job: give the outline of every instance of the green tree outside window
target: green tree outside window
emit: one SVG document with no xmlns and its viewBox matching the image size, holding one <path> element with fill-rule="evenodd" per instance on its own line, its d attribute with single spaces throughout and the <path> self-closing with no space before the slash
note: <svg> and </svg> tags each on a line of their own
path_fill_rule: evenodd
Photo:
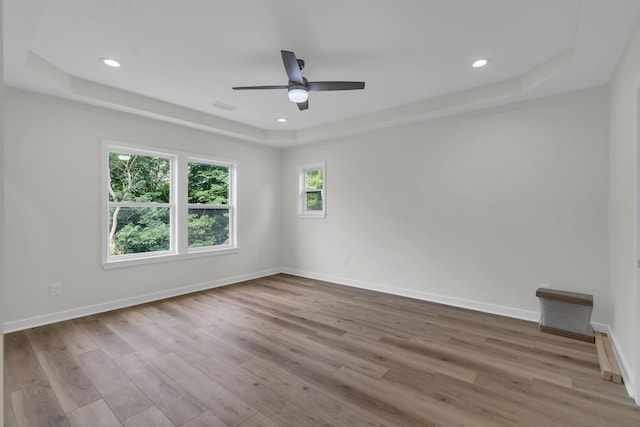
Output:
<svg viewBox="0 0 640 427">
<path fill-rule="evenodd" d="M 229 244 L 229 220 L 230 216 L 229 195 L 229 167 L 225 166 L 203 163 L 189 163 L 188 190 L 189 213 L 188 220 L 188 248 L 193 248 Z"/>
<path fill-rule="evenodd" d="M 309 211 L 321 211 L 323 208 L 322 194 L 323 184 L 323 179 L 322 170 L 308 170 L 305 174 L 306 200 L 306 209 Z"/>
<path fill-rule="evenodd" d="M 120 255 L 144 252 L 165 251 L 170 249 L 170 172 L 171 168 L 170 159 L 166 158 L 124 153 L 109 152 L 109 183 L 108 187 L 110 208 L 109 213 L 109 255 Z"/>
</svg>

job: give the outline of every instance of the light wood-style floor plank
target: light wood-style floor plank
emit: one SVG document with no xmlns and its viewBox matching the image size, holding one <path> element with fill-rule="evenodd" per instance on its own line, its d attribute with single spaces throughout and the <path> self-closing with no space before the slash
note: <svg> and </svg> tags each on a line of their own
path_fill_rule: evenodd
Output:
<svg viewBox="0 0 640 427">
<path fill-rule="evenodd" d="M 371 362 L 345 352 L 312 341 L 298 335 L 285 330 L 281 332 L 271 335 L 273 339 L 284 344 L 313 354 L 318 358 L 328 363 L 334 364 L 338 363 L 338 367 L 344 366 L 361 372 L 367 375 L 378 378 L 383 376 L 389 369 L 377 363 Z"/>
<path fill-rule="evenodd" d="M 184 427 L 228 427 L 228 424 L 227 424 L 219 418 L 214 415 L 208 410 L 193 418 L 187 422 L 181 425 Z"/>
<path fill-rule="evenodd" d="M 174 425 L 157 407 L 153 406 L 125 420 L 124 427 L 174 427 Z"/>
<path fill-rule="evenodd" d="M 147 334 L 152 337 L 172 353 L 177 355 L 181 358 L 191 363 L 204 359 L 208 356 L 205 351 L 197 347 L 188 336 L 186 336 L 175 329 L 176 325 L 160 324 L 155 323 L 142 326 L 141 329 Z"/>
<path fill-rule="evenodd" d="M 100 399 L 100 396 L 94 385 L 77 363 L 75 359 L 67 353 L 65 349 L 56 349 L 49 351 L 37 351 L 36 355 L 64 411 L 68 412 L 96 401 Z"/>
<path fill-rule="evenodd" d="M 280 425 L 276 423 L 261 413 L 257 413 L 249 419 L 242 423 L 239 427 L 280 427 Z"/>
<path fill-rule="evenodd" d="M 90 352 L 76 356 L 80 365 L 87 374 L 105 401 L 120 421 L 123 421 L 132 416 L 154 405 L 149 398 L 143 394 L 112 360 L 106 356 L 102 350 L 97 350 Z"/>
<path fill-rule="evenodd" d="M 18 427 L 39 426 L 70 426 L 68 419 L 65 415 L 52 388 L 47 384 L 36 384 L 11 393 L 12 406 Z"/>
<path fill-rule="evenodd" d="M 446 400 L 433 398 L 427 395 L 417 395 L 401 386 L 396 386 L 386 382 L 376 380 L 348 368 L 343 367 L 333 374 L 333 378 L 339 381 L 343 386 L 345 398 L 351 394 L 357 394 L 360 398 L 364 397 L 385 403 L 386 408 L 391 409 L 391 415 L 380 410 L 378 413 L 380 417 L 384 417 L 393 423 L 399 414 L 407 425 L 427 426 L 452 425 L 458 425 L 493 426 L 497 425 L 494 419 L 474 417 L 474 415 L 465 411 L 463 407 L 450 405 Z"/>
<path fill-rule="evenodd" d="M 205 375 L 195 367 L 172 353 L 152 360 L 153 364 L 197 399 L 215 415 L 231 426 L 235 426 L 255 414 L 257 410 L 236 394 L 221 385 L 213 379 Z"/>
<path fill-rule="evenodd" d="M 187 393 L 174 381 L 137 353 L 131 353 L 115 359 L 115 362 L 122 370 L 155 405 L 176 425 L 180 425 L 207 410 L 194 397 Z"/>
<path fill-rule="evenodd" d="M 4 356 L 4 377 L 5 397 L 10 395 L 10 392 L 27 388 L 30 386 L 40 384 L 48 384 L 48 380 L 41 366 L 25 332 L 21 331 L 9 335 L 5 335 Z"/>
<path fill-rule="evenodd" d="M 116 417 L 104 400 L 99 400 L 86 406 L 77 409 L 67 414 L 69 420 L 72 427 L 122 427 L 122 423 Z"/>
<path fill-rule="evenodd" d="M 106 323 L 100 320 L 99 316 L 91 316 L 79 320 L 78 323 L 81 327 L 92 339 L 95 343 L 107 356 L 112 358 L 135 351 L 126 341 L 116 334 L 113 330 L 108 327 Z M 106 316 L 111 316 L 111 314 L 107 314 Z"/>
<path fill-rule="evenodd" d="M 277 392 L 264 386 L 261 382 L 240 371 L 225 365 L 214 358 L 209 358 L 196 364 L 197 368 L 226 388 L 232 391 L 246 401 L 251 403 L 257 409 L 279 424 L 303 427 L 308 426 L 313 426 L 319 419 L 306 411 L 298 405 Z"/>
<path fill-rule="evenodd" d="M 62 344 L 68 353 L 72 355 L 76 355 L 99 349 L 92 339 L 81 329 L 75 321 L 70 320 L 68 321 L 60 322 L 53 325 L 55 330 L 62 341 Z"/>
<path fill-rule="evenodd" d="M 4 422 L 3 427 L 14 427 L 18 426 L 18 425 L 11 398 L 11 394 L 5 389 L 4 394 L 4 401 L 3 399 L 4 405 L 3 404 L 4 412 Z"/>
<path fill-rule="evenodd" d="M 239 366 L 242 370 L 251 374 L 270 389 L 275 390 L 294 402 L 319 416 L 325 416 L 335 421 L 340 425 L 346 425 L 354 427 L 374 427 L 379 424 L 365 412 L 359 412 L 355 409 L 309 385 L 300 379 L 252 359 Z"/>
<path fill-rule="evenodd" d="M 276 275 L 10 334 L 4 336 L 4 427 L 51 426 L 320 427 L 493 426 L 595 427 L 640 426 L 640 410 L 626 394 L 625 387 L 601 379 L 595 345 L 541 332 L 534 323 L 283 274 Z"/>
<path fill-rule="evenodd" d="M 102 319 L 108 322 L 108 326 L 112 330 L 130 346 L 138 352 L 148 358 L 152 358 L 169 353 L 170 351 L 141 328 L 136 327 L 124 316 L 119 312 L 115 312 L 108 320 Z"/>
</svg>

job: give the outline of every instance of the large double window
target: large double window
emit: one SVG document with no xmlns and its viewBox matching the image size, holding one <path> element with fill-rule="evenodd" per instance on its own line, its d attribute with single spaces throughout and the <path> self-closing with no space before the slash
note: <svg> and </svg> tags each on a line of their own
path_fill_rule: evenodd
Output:
<svg viewBox="0 0 640 427">
<path fill-rule="evenodd" d="M 155 261 L 171 257 L 224 252 L 236 249 L 236 234 L 235 178 L 237 167 L 235 162 L 178 152 L 158 151 L 149 148 L 115 143 L 105 142 L 103 146 L 103 208 L 104 212 L 103 265 L 108 266 Z"/>
</svg>

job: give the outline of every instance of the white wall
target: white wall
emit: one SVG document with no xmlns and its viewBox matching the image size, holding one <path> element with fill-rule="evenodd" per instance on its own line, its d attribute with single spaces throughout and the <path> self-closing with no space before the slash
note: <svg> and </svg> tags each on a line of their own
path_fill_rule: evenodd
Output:
<svg viewBox="0 0 640 427">
<path fill-rule="evenodd" d="M 542 282 L 557 288 L 590 293 L 595 297 L 594 322 L 608 323 L 612 313 L 608 290 L 607 223 L 608 125 L 608 91 L 603 87 L 413 124 L 286 150 L 283 155 L 283 263 L 290 271 L 321 278 L 494 311 L 527 318 L 536 317 L 540 306 L 534 292 Z M 323 220 L 298 219 L 296 215 L 297 182 L 295 165 L 326 160 L 327 176 L 327 217 Z"/>
<path fill-rule="evenodd" d="M 636 206 L 636 199 L 638 194 L 637 177 L 638 113 L 637 104 L 640 85 L 640 21 L 636 26 L 610 86 L 610 174 L 609 193 L 610 223 L 609 227 L 610 239 L 610 282 L 613 311 L 611 327 L 623 361 L 631 377 L 635 377 L 635 392 L 636 402 L 640 405 L 640 315 L 636 315 L 640 307 L 640 288 L 636 289 L 638 278 L 636 264 L 638 257 L 636 250 L 637 240 L 637 218 L 639 213 Z"/>
<path fill-rule="evenodd" d="M 4 232 L 4 179 L 3 175 L 4 167 L 4 96 L 3 61 L 3 20 L 2 16 L 3 4 L 2 0 L 0 0 L 0 335 L 2 335 L 2 326 L 4 323 L 4 306 L 5 302 L 4 293 Z M 4 420 L 4 363 L 4 358 L 0 356 L 0 387 L 0 420 Z M 4 340 L 0 338 L 0 355 L 4 354 L 3 346 Z"/>
<path fill-rule="evenodd" d="M 5 319 L 6 324 L 35 317 L 44 322 L 46 315 L 199 284 L 271 271 L 280 265 L 280 187 L 280 152 L 275 149 L 239 141 L 179 126 L 11 88 L 6 88 L 5 181 L 5 204 L 6 280 L 5 299 L 11 302 L 6 308 Z M 101 266 L 100 233 L 105 228 L 100 222 L 101 160 L 101 138 L 239 160 L 239 253 L 117 269 L 103 270 Z M 49 297 L 48 285 L 55 282 L 62 283 L 62 296 Z"/>
</svg>

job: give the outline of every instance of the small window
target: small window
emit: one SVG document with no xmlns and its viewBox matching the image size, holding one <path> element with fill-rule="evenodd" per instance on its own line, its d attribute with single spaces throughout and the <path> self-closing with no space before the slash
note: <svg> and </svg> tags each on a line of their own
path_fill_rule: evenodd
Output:
<svg viewBox="0 0 640 427">
<path fill-rule="evenodd" d="M 324 218 L 326 214 L 326 203 L 325 190 L 326 184 L 325 163 L 317 163 L 315 164 L 303 165 L 298 167 L 299 183 L 299 215 L 303 217 L 316 218 Z"/>
</svg>

